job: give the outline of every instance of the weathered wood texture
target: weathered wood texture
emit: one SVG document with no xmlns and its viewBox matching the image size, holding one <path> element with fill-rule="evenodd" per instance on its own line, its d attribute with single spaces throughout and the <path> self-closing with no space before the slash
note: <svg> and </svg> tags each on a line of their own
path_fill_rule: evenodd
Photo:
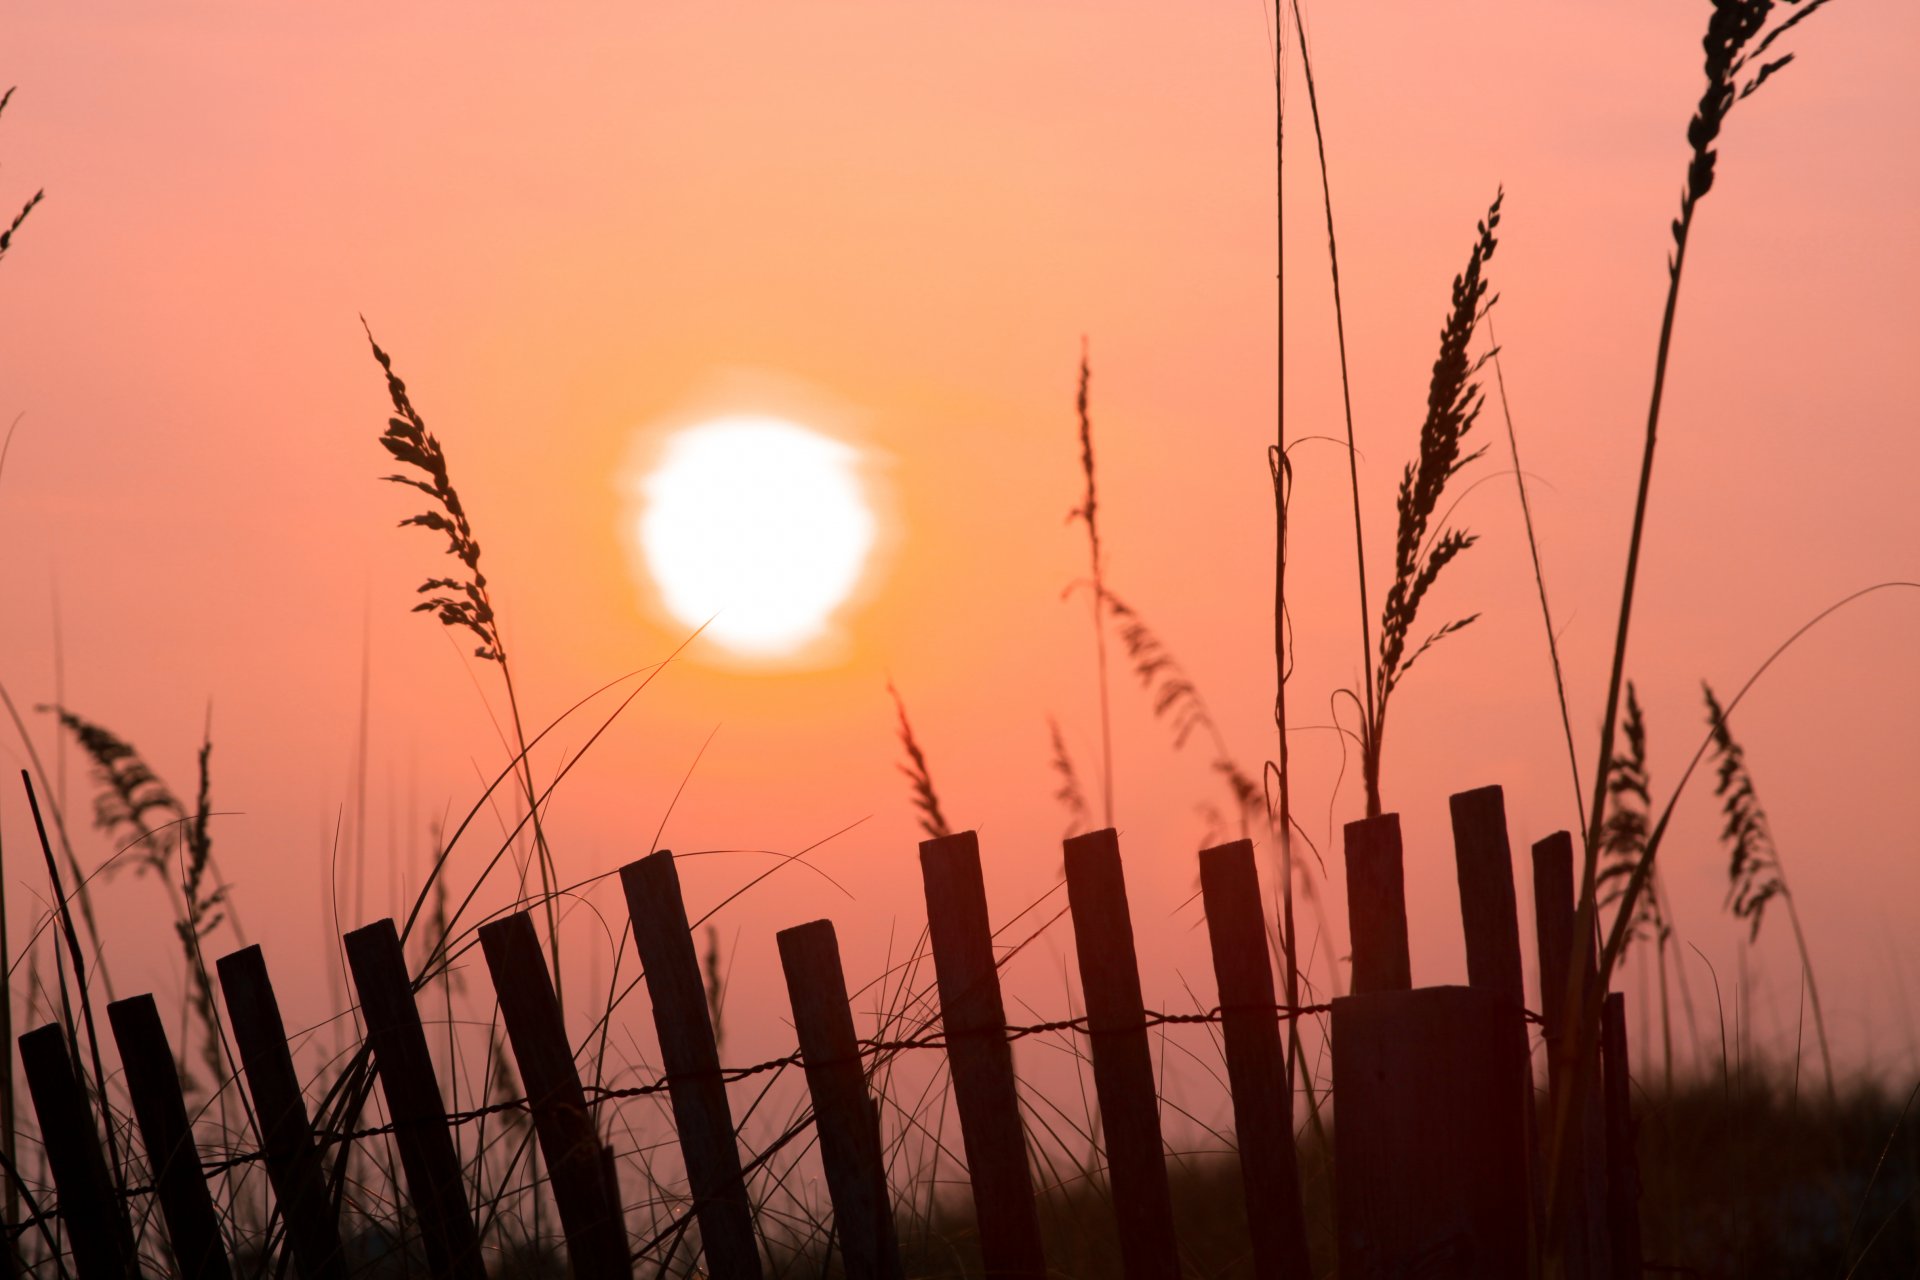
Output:
<svg viewBox="0 0 1920 1280">
<path fill-rule="evenodd" d="M 1432 987 L 1347 997 L 1333 1001 L 1332 1031 L 1335 1161 L 1340 1274 L 1344 1280 L 1384 1280 L 1415 1275 L 1439 1280 L 1519 1280 L 1528 1273 L 1528 1198 L 1524 1119 L 1514 1101 L 1523 1085 L 1504 1040 L 1510 1011 L 1496 995 L 1475 987 Z"/>
<path fill-rule="evenodd" d="M 1344 833 L 1352 965 L 1350 988 L 1354 995 L 1411 988 L 1401 834 L 1398 814 L 1386 814 L 1345 824 Z"/>
<path fill-rule="evenodd" d="M 285 1028 L 259 945 L 252 945 L 219 958 L 216 964 L 232 1034 L 238 1050 L 261 1135 L 265 1166 L 280 1212 L 286 1220 L 288 1248 L 303 1280 L 345 1280 L 346 1267 L 332 1202 L 325 1185 L 323 1162 L 288 1045 Z"/>
<path fill-rule="evenodd" d="M 759 1280 L 761 1262 L 704 985 L 672 854 L 663 850 L 622 867 L 621 880 L 649 993 L 672 1105 L 709 1273 L 718 1280 Z"/>
<path fill-rule="evenodd" d="M 184 1100 L 174 1055 L 152 995 L 142 995 L 107 1005 L 108 1019 L 117 1045 L 127 1088 L 176 1266 L 183 1280 L 229 1280 L 232 1273 L 213 1196 L 208 1186 Z"/>
<path fill-rule="evenodd" d="M 1513 1105 L 1520 1110 L 1526 1135 L 1530 1215 L 1536 1241 L 1545 1212 L 1545 1191 L 1538 1154 L 1538 1123 L 1533 1090 L 1530 1035 L 1525 1016 L 1525 991 L 1521 956 L 1520 927 L 1503 791 L 1496 785 L 1451 795 L 1449 804 L 1463 932 L 1470 985 L 1488 991 L 1502 1001 L 1509 1012 L 1503 1040 L 1515 1063 L 1514 1074 L 1519 1083 Z"/>
<path fill-rule="evenodd" d="M 781 931 L 777 939 L 815 1119 L 822 1159 L 834 1213 L 834 1232 L 849 1280 L 902 1280 L 904 1274 L 890 1201 L 877 1110 L 868 1088 L 834 930 L 830 921 L 820 920 Z"/>
<path fill-rule="evenodd" d="M 1216 981 L 1254 1270 L 1257 1280 L 1302 1280 L 1312 1274 L 1298 1168 L 1292 1108 L 1292 1093 L 1276 1010 L 1277 1001 L 1257 867 L 1251 841 L 1243 840 L 1205 850 L 1200 855 L 1201 885 Z"/>
<path fill-rule="evenodd" d="M 523 911 L 481 926 L 478 934 L 525 1091 L 566 1241 L 573 1274 L 581 1280 L 627 1280 L 633 1273 L 621 1207 L 612 1200 L 604 1169 L 602 1150 L 586 1101 L 556 995 L 531 915 Z"/>
<path fill-rule="evenodd" d="M 1501 787 L 1490 786 L 1450 796 L 1450 809 L 1470 985 L 1484 988 L 1509 1001 L 1518 1021 L 1521 1045 L 1525 1042 L 1524 1021 L 1520 1020 L 1524 994 L 1519 929 L 1512 862 Z"/>
<path fill-rule="evenodd" d="M 1173 1279 L 1180 1274 L 1156 1085 L 1120 853 L 1115 832 L 1109 828 L 1074 837 L 1064 843 L 1065 871 L 1095 1079 L 1124 1275 L 1130 1280 Z"/>
<path fill-rule="evenodd" d="M 21 1062 L 45 1146 L 74 1267 L 80 1280 L 130 1280 L 138 1275 L 133 1237 L 103 1156 L 92 1110 L 71 1059 L 64 1029 L 57 1022 L 23 1034 L 18 1040 Z"/>
<path fill-rule="evenodd" d="M 390 918 L 345 934 L 345 949 L 375 1067 L 395 1130 L 393 1135 L 433 1276 L 460 1280 L 485 1280 L 485 1270 L 460 1164 L 398 934 Z"/>
<path fill-rule="evenodd" d="M 1041 1235 L 993 946 L 976 834 L 969 831 L 921 842 L 920 861 L 954 1097 L 967 1158 L 986 1272 L 993 1277 L 1039 1280 L 1046 1272 Z"/>
</svg>

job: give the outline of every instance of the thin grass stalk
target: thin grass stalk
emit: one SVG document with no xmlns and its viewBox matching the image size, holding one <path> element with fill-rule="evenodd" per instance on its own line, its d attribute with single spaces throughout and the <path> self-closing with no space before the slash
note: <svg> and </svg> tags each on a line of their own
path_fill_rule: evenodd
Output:
<svg viewBox="0 0 1920 1280">
<path fill-rule="evenodd" d="M 1760 64 L 1749 80 L 1739 80 L 1752 59 L 1762 57 L 1779 37 L 1822 7 L 1827 0 L 1810 0 L 1791 17 L 1763 33 L 1774 6 L 1772 0 L 1716 0 L 1703 43 L 1706 87 L 1686 132 L 1691 153 L 1679 216 L 1671 224 L 1674 248 L 1669 260 L 1669 285 L 1664 302 L 1604 713 L 1589 812 L 1598 815 L 1604 804 L 1617 727 L 1634 599 L 1678 298 L 1692 225 L 1698 204 L 1713 186 L 1717 156 L 1715 145 L 1730 109 L 1792 60 L 1792 53 Z M 1566 1007 L 1578 1013 L 1574 1023 L 1578 1074 L 1597 1038 L 1600 1003 L 1656 847 L 1650 842 L 1649 853 L 1627 885 L 1611 934 L 1601 952 L 1595 989 L 1584 990 L 1582 965 L 1570 964 Z M 1549 1198 L 1555 1209 L 1549 1220 L 1549 1265 L 1557 1262 L 1559 1207 L 1572 1177 L 1564 1138 L 1575 1089 L 1567 1091 L 1556 1107 L 1549 1161 Z M 1589 823 L 1573 937 L 1577 949 L 1597 927 L 1598 820 Z"/>
<path fill-rule="evenodd" d="M 1339 359 L 1355 534 L 1356 567 L 1366 724 L 1374 721 L 1374 698 L 1371 636 L 1360 493 L 1357 475 L 1357 457 L 1348 355 L 1344 329 L 1344 312 L 1330 184 L 1324 138 L 1310 53 L 1298 0 L 1291 0 L 1310 108 L 1322 184 Z"/>
<path fill-rule="evenodd" d="M 1276 409 L 1275 442 L 1269 453 L 1270 478 L 1273 487 L 1276 523 L 1273 634 L 1276 680 L 1274 716 L 1276 734 L 1275 789 L 1277 804 L 1277 841 L 1281 864 L 1282 938 L 1287 1006 L 1298 1007 L 1299 980 L 1296 953 L 1293 897 L 1292 818 L 1286 687 L 1290 673 L 1287 641 L 1286 576 L 1290 466 L 1286 450 L 1284 240 L 1284 14 L 1280 0 L 1274 0 L 1273 21 L 1276 227 Z M 1290 1019 L 1287 1058 L 1289 1087 L 1300 1062 L 1299 1037 Z"/>
<path fill-rule="evenodd" d="M 1076 403 L 1085 491 L 1082 505 L 1068 515 L 1085 523 L 1088 537 L 1092 588 L 1091 617 L 1095 638 L 1102 753 L 1102 799 L 1104 826 L 1113 827 L 1113 763 L 1108 656 L 1103 611 L 1106 598 L 1103 555 L 1097 519 L 1097 488 L 1089 407 L 1090 368 L 1086 341 L 1083 336 Z"/>
<path fill-rule="evenodd" d="M 1500 358 L 1500 347 L 1490 310 L 1485 319 L 1492 353 L 1491 358 L 1512 460 L 1513 470 L 1553 674 L 1556 694 L 1568 756 L 1574 798 L 1583 842 L 1587 834 L 1586 810 L 1576 747 L 1571 722 L 1564 675 L 1525 478 L 1518 452 L 1517 438 Z"/>
<path fill-rule="evenodd" d="M 106 1075 L 103 1068 L 83 952 L 76 929 L 31 776 L 24 768 L 21 775 L 55 899 L 57 916 L 73 967 L 94 1075 L 93 1088 L 101 1103 L 111 1171 L 117 1188 L 124 1188 L 127 1184 L 110 1110 L 106 1106 Z M 69 1019 L 69 1037 L 73 1033 Z"/>
<path fill-rule="evenodd" d="M 75 898 L 95 952 L 101 952 L 103 948 L 93 908 L 89 879 L 82 868 L 68 832 L 61 806 L 52 805 L 51 813 L 62 853 L 75 880 Z M 39 780 L 41 787 L 51 790 L 48 774 L 26 725 L 4 684 L 0 684 L 0 704 L 4 704 L 25 750 L 34 774 Z M 115 995 L 110 974 L 103 972 L 101 976 L 104 990 L 111 1001 Z"/>
</svg>

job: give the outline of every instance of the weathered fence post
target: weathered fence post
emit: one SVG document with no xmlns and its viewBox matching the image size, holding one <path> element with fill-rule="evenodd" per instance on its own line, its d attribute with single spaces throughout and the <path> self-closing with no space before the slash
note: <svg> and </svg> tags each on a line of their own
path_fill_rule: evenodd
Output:
<svg viewBox="0 0 1920 1280">
<path fill-rule="evenodd" d="M 1039 1280 L 1046 1270 L 1039 1223 L 994 952 L 976 834 L 970 831 L 921 842 L 920 857 L 948 1059 L 979 1226 L 986 1273 L 991 1277 Z"/>
<path fill-rule="evenodd" d="M 900 1280 L 904 1276 L 886 1178 L 878 1116 L 868 1089 L 833 926 L 829 921 L 819 920 L 781 931 L 777 939 L 815 1118 L 824 1169 L 834 1213 L 834 1225 L 849 1280 Z"/>
<path fill-rule="evenodd" d="M 1487 990 L 1508 1005 L 1511 1025 L 1505 1034 L 1519 1083 L 1513 1105 L 1520 1109 L 1526 1134 L 1525 1148 L 1529 1164 L 1528 1180 L 1536 1244 L 1544 1230 L 1544 1190 L 1538 1175 L 1538 1121 L 1535 1113 L 1530 1039 L 1525 1016 L 1525 996 L 1517 902 L 1502 787 L 1494 785 L 1454 794 L 1449 801 L 1469 984 Z"/>
<path fill-rule="evenodd" d="M 153 996 L 142 995 L 108 1004 L 107 1011 L 175 1262 L 183 1280 L 229 1280 L 231 1270 L 213 1197 L 208 1186 L 181 1090 L 176 1062 Z"/>
<path fill-rule="evenodd" d="M 70 1058 L 64 1029 L 56 1022 L 23 1034 L 18 1040 L 21 1061 L 40 1128 L 78 1280 L 129 1280 L 138 1275 L 133 1237 L 103 1157 L 91 1107 Z"/>
<path fill-rule="evenodd" d="M 759 1280 L 761 1262 L 703 982 L 672 854 L 663 850 L 622 867 L 621 880 L 651 1001 L 669 1092 L 709 1273 L 720 1280 Z"/>
<path fill-rule="evenodd" d="M 1205 850 L 1200 855 L 1200 877 L 1217 987 L 1255 1276 L 1260 1280 L 1299 1280 L 1312 1274 L 1300 1185 L 1292 1113 L 1292 1092 L 1278 1024 L 1276 998 L 1253 843 L 1243 840 Z"/>
<path fill-rule="evenodd" d="M 478 932 L 511 1046 L 529 1099 L 534 1127 L 547 1167 L 574 1275 L 582 1280 L 631 1280 L 632 1266 L 621 1207 L 610 1200 L 600 1144 L 585 1099 L 559 1005 L 531 916 L 525 910 L 481 926 Z"/>
<path fill-rule="evenodd" d="M 1573 848 L 1570 834 L 1564 831 L 1547 836 L 1532 846 L 1537 942 L 1541 975 L 1543 1035 L 1548 1051 L 1549 1089 L 1548 1125 L 1556 1123 L 1562 1096 L 1579 1076 L 1568 1056 L 1577 1040 L 1567 1034 L 1568 971 L 1575 951 L 1573 928 L 1575 918 Z M 1562 1139 L 1570 1156 L 1560 1167 L 1571 1170 L 1578 1183 L 1560 1201 L 1561 1221 L 1545 1225 L 1565 1243 L 1561 1253 L 1567 1261 L 1569 1280 L 1608 1275 L 1608 1241 L 1603 1225 L 1605 1187 L 1597 1103 L 1598 1070 L 1589 1066 L 1587 1093 L 1567 1112 L 1567 1127 Z M 1583 958 L 1583 983 L 1596 982 L 1597 959 L 1591 937 L 1579 950 Z"/>
<path fill-rule="evenodd" d="M 1635 1141 L 1635 1128 L 1631 1112 L 1630 1076 L 1624 995 L 1609 992 L 1603 1005 L 1601 1047 L 1603 1061 L 1607 1164 L 1607 1219 L 1611 1250 L 1612 1276 L 1617 1280 L 1641 1277 L 1643 1265 L 1639 1213 L 1640 1188 Z"/>
<path fill-rule="evenodd" d="M 1485 988 L 1510 1002 L 1524 1051 L 1524 990 L 1515 889 L 1502 789 L 1496 785 L 1452 795 L 1449 801 L 1470 985 Z"/>
<path fill-rule="evenodd" d="M 461 1169 L 398 934 L 389 918 L 345 934 L 345 948 L 376 1070 L 394 1126 L 395 1140 L 432 1275 L 450 1280 L 485 1280 L 485 1271 Z"/>
<path fill-rule="evenodd" d="M 1180 1271 L 1156 1087 L 1121 859 L 1115 832 L 1110 827 L 1064 841 L 1065 873 L 1086 1011 L 1094 1077 L 1101 1115 L 1124 1276 L 1132 1280 L 1179 1277 Z"/>
<path fill-rule="evenodd" d="M 1383 1280 L 1411 1276 L 1473 1280 L 1521 1280 L 1528 1268 L 1528 1195 L 1523 1117 L 1515 1101 L 1522 1087 L 1507 1035 L 1512 1009 L 1490 991 L 1473 987 L 1433 987 L 1344 997 L 1332 1003 L 1333 1094 L 1338 1110 L 1334 1133 L 1340 1275 L 1346 1280 Z"/>
<path fill-rule="evenodd" d="M 1346 823 L 1344 830 L 1352 965 L 1350 989 L 1353 994 L 1410 989 L 1411 983 L 1400 823 L 1396 813 Z"/>
<path fill-rule="evenodd" d="M 231 1026 L 259 1124 L 267 1175 L 287 1227 L 287 1244 L 303 1280 L 345 1280 L 346 1266 L 332 1205 L 325 1186 L 323 1164 L 288 1045 L 285 1028 L 259 945 L 252 945 L 219 958 L 216 965 Z"/>
</svg>

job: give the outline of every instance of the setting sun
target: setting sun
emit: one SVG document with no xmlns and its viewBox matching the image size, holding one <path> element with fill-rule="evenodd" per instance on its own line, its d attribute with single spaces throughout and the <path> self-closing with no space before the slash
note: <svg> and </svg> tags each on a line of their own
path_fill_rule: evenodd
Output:
<svg viewBox="0 0 1920 1280">
<path fill-rule="evenodd" d="M 876 521 L 857 470 L 860 454 L 850 446 L 779 418 L 743 416 L 718 420 L 684 430 L 669 439 L 659 461 L 642 482 L 637 531 L 646 569 L 668 612 L 688 626 L 707 624 L 706 636 L 736 654 L 763 658 L 788 654 L 819 638 L 859 581 L 875 539 Z"/>
</svg>

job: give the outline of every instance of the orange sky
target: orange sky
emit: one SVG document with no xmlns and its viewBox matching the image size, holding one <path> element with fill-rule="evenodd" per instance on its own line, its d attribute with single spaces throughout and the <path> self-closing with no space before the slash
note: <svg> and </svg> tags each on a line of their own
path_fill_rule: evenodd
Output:
<svg viewBox="0 0 1920 1280">
<path fill-rule="evenodd" d="M 3 80 L 21 87 L 0 128 L 0 199 L 49 192 L 0 268 L 0 414 L 24 413 L 0 493 L 0 679 L 23 705 L 55 697 L 55 595 L 68 703 L 130 737 L 182 791 L 211 702 L 219 852 L 300 1025 L 329 1013 L 317 902 L 337 819 L 350 833 L 363 634 L 370 654 L 367 916 L 387 911 L 388 861 L 503 760 L 481 700 L 497 687 L 406 606 L 439 559 L 433 539 L 392 527 L 409 506 L 380 476 L 384 392 L 355 317 L 364 312 L 444 444 L 477 528 L 532 721 L 678 643 L 628 571 L 618 478 L 640 432 L 770 385 L 882 456 L 898 529 L 837 666 L 765 674 L 691 657 L 652 686 L 563 787 L 551 820 L 564 875 L 584 878 L 643 853 L 703 740 L 719 726 L 662 838 L 672 848 L 794 849 L 861 821 L 814 856 L 854 897 L 790 871 L 727 910 L 740 1055 L 788 1048 L 772 930 L 830 912 L 858 981 L 925 918 L 885 679 L 905 694 L 952 819 L 981 829 L 997 915 L 1047 888 L 1060 865 L 1045 717 L 1058 716 L 1087 778 L 1098 756 L 1095 690 L 1085 612 L 1059 595 L 1083 568 L 1072 401 L 1080 335 L 1089 335 L 1110 580 L 1181 654 L 1249 768 L 1269 751 L 1271 512 L 1263 458 L 1275 406 L 1271 71 L 1258 5 L 920 4 L 580 6 L 565 18 L 502 6 L 36 6 L 9 11 Z M 1414 447 L 1448 284 L 1497 185 L 1508 193 L 1494 278 L 1507 375 L 1563 638 L 1583 765 L 1594 749 L 1705 6 L 1511 3 L 1319 5 L 1310 14 L 1337 201 L 1372 581 L 1388 574 L 1395 480 Z M 1851 0 L 1803 27 L 1799 62 L 1734 114 L 1688 262 L 1630 666 L 1650 716 L 1656 791 L 1665 792 L 1702 731 L 1698 679 L 1730 691 L 1801 620 L 1854 587 L 1920 575 L 1920 404 L 1908 366 L 1916 341 L 1920 10 L 1888 0 Z M 1888 593 L 1852 608 L 1797 648 L 1736 718 L 1795 888 L 1844 1060 L 1914 1070 L 1920 857 L 1905 797 L 1920 754 L 1919 594 Z M 1423 661 L 1395 700 L 1385 772 L 1387 806 L 1405 813 L 1416 980 L 1464 974 L 1444 797 L 1492 781 L 1506 785 L 1517 846 L 1573 821 L 1570 786 L 1512 484 L 1492 478 L 1457 509 L 1483 541 L 1446 574 L 1429 617 L 1480 611 L 1476 626 Z M 1198 754 L 1175 756 L 1124 672 L 1115 679 L 1118 808 L 1150 1006 L 1183 1007 L 1210 990 L 1190 856 L 1215 789 Z M 1362 802 L 1327 722 L 1330 694 L 1356 677 L 1349 499 L 1341 453 L 1309 442 L 1295 453 L 1296 797 L 1322 847 Z M 1323 233 L 1303 84 L 1289 79 L 1288 430 L 1334 434 L 1341 423 Z M 1713 960 L 1732 1008 L 1736 950 L 1709 792 L 1696 790 L 1666 852 L 1680 930 Z M 1757 1041 L 1791 1044 L 1797 978 L 1785 919 L 1770 919 L 1754 959 Z M 169 948 L 157 885 L 124 877 L 105 888 L 120 973 Z M 0 791 L 14 937 L 39 908 L 22 802 Z M 1071 939 L 1062 923 L 1013 980 L 1038 1013 L 1058 1015 Z M 702 910 L 768 861 L 745 853 L 687 864 L 688 898 Z M 79 821 L 90 786 L 68 752 L 68 800 Z M 1499 447 L 1462 482 L 1505 470 Z M 1345 919 L 1336 859 L 1328 915 Z"/>
</svg>

